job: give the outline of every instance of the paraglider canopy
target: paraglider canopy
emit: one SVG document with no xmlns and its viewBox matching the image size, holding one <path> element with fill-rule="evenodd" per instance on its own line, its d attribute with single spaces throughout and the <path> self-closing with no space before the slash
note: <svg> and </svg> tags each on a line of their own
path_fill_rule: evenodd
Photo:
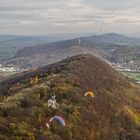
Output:
<svg viewBox="0 0 140 140">
<path fill-rule="evenodd" d="M 53 116 L 49 121 L 49 125 L 47 122 L 46 125 L 49 129 L 51 123 L 52 123 L 53 120 L 57 120 L 58 121 L 64 126 L 65 126 L 65 121 L 62 117 L 58 116 Z"/>
<path fill-rule="evenodd" d="M 87 92 L 86 91 L 85 96 L 95 97 L 95 94 L 92 92 Z"/>
</svg>

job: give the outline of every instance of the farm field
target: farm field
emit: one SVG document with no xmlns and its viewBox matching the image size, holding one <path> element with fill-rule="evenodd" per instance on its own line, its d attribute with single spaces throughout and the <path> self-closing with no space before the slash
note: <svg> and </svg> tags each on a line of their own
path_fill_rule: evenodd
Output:
<svg viewBox="0 0 140 140">
<path fill-rule="evenodd" d="M 138 81 L 140 80 L 140 72 L 124 72 L 124 71 L 121 73 L 129 77 L 130 78 L 132 78 Z"/>
</svg>

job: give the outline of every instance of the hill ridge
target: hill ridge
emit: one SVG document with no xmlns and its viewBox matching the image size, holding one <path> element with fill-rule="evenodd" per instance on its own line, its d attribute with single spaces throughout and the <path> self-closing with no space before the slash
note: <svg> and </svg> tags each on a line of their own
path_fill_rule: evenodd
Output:
<svg viewBox="0 0 140 140">
<path fill-rule="evenodd" d="M 39 140 L 46 140 L 44 139 L 53 140 L 94 140 L 124 140 L 128 139 L 133 140 L 139 140 L 140 138 L 139 132 L 140 124 L 140 87 L 127 78 L 123 76 L 112 68 L 107 64 L 98 58 L 88 54 L 86 55 L 78 55 L 63 60 L 57 63 L 42 67 L 32 71 L 23 73 L 23 75 L 15 77 L 12 82 L 12 78 L 4 81 L 0 83 L 0 92 L 8 96 L 1 95 L 0 110 L 0 130 L 2 130 L 1 138 L 10 138 L 11 140 L 15 140 L 17 137 L 27 139 L 33 138 Z M 55 122 L 47 130 L 46 123 L 49 118 L 55 116 L 62 116 L 68 124 L 64 127 L 63 127 Z M 48 107 L 48 101 L 54 93 L 56 96 L 56 100 L 59 105 L 58 109 L 52 109 Z M 85 92 L 90 91 L 95 93 L 95 98 L 85 97 Z"/>
</svg>

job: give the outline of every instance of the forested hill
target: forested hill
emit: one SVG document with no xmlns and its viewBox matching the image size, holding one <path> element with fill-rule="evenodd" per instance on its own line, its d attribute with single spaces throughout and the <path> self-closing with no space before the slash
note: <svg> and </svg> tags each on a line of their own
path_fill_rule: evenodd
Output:
<svg viewBox="0 0 140 140">
<path fill-rule="evenodd" d="M 46 140 L 140 140 L 140 86 L 134 83 L 114 70 L 109 65 L 95 57 L 90 55 L 78 55 L 73 57 L 68 58 L 57 63 L 42 67 L 10 78 L 0 83 L 1 98 L 0 101 L 0 139 L 7 140 L 7 139 L 14 140 L 19 139 Z M 66 125 L 64 126 L 55 121 L 47 128 L 46 124 L 51 116 L 61 116 L 65 121 Z M 56 109 L 48 107 L 48 99 L 55 93 L 58 106 Z M 94 92 L 94 97 L 92 98 L 84 95 L 87 91 Z"/>
<path fill-rule="evenodd" d="M 100 58 L 106 59 L 114 63 L 127 63 L 125 62 L 129 63 L 130 61 L 134 61 L 135 65 L 138 65 L 137 68 L 140 64 L 140 59 L 139 55 L 140 49 L 140 39 L 136 38 L 133 38 L 114 33 L 111 33 L 107 34 L 97 35 L 86 37 L 80 37 L 68 40 L 58 41 L 51 43 L 47 43 L 43 44 L 43 42 L 40 44 L 30 47 L 26 47 L 22 49 L 18 50 L 14 57 L 11 58 L 7 60 L 3 63 L 9 64 L 13 64 L 19 67 L 31 69 L 29 68 L 34 67 L 38 67 L 54 63 L 59 61 L 70 56 L 72 56 L 80 54 L 89 53 L 96 56 Z"/>
</svg>

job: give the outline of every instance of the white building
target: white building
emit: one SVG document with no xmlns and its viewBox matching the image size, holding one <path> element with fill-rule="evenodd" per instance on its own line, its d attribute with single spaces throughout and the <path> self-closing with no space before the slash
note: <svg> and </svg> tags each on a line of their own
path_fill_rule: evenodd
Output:
<svg viewBox="0 0 140 140">
<path fill-rule="evenodd" d="M 55 95 L 53 95 L 48 101 L 48 107 L 51 107 L 55 109 L 57 107 L 56 98 L 55 100 Z"/>
</svg>

